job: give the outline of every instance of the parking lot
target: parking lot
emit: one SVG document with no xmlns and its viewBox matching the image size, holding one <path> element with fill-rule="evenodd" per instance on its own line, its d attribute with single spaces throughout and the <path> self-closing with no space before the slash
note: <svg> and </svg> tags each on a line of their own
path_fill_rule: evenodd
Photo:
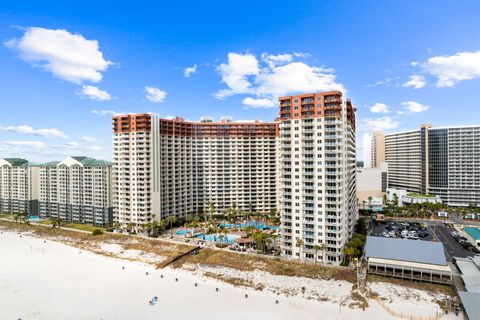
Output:
<svg viewBox="0 0 480 320">
<path fill-rule="evenodd" d="M 432 240 L 433 236 L 427 225 L 422 223 L 417 222 L 393 221 L 388 222 L 377 222 L 373 224 L 371 235 L 374 236 L 378 236 L 396 238 L 400 238 L 416 240 Z"/>
<path fill-rule="evenodd" d="M 452 236 L 452 232 L 455 229 L 439 225 L 433 224 L 428 226 L 434 236 L 436 240 L 441 241 L 444 245 L 445 250 L 450 261 L 452 257 L 463 257 L 472 256 L 476 254 L 466 240 L 460 237 L 456 236 L 456 237 Z"/>
<path fill-rule="evenodd" d="M 451 232 L 456 230 L 451 227 L 446 226 L 442 223 L 438 222 L 425 222 L 389 221 L 382 221 L 380 222 L 374 222 L 371 226 L 371 235 L 374 236 L 400 238 L 415 240 L 437 241 L 441 241 L 444 245 L 447 258 L 450 261 L 454 257 L 467 257 L 477 254 L 471 246 L 460 236 L 455 235 L 455 238 Z"/>
</svg>

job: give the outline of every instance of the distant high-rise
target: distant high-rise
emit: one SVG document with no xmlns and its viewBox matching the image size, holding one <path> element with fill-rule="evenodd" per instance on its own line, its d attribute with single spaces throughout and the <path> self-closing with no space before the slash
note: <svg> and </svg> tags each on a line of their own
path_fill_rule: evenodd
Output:
<svg viewBox="0 0 480 320">
<path fill-rule="evenodd" d="M 388 184 L 390 188 L 403 189 L 413 192 L 434 194 L 440 196 L 444 203 L 455 206 L 465 206 L 471 204 L 480 205 L 480 125 L 471 126 L 445 127 L 434 128 L 430 125 L 423 125 L 417 130 L 388 134 L 385 138 L 385 152 L 388 165 Z"/>
<path fill-rule="evenodd" d="M 366 134 L 364 137 L 364 168 L 380 168 L 381 164 L 385 161 L 385 135 L 380 131 L 375 130 L 372 134 Z"/>
<path fill-rule="evenodd" d="M 280 133 L 279 156 L 281 171 L 279 186 L 279 209 L 281 216 L 282 241 L 281 248 L 283 255 L 299 259 L 306 259 L 338 264 L 343 260 L 343 248 L 352 235 L 357 216 L 356 183 L 355 124 L 355 110 L 349 100 L 344 98 L 340 91 L 305 94 L 280 98 Z M 314 249 L 317 245 L 325 247 L 318 252 Z"/>
<path fill-rule="evenodd" d="M 162 119 L 152 114 L 134 114 L 113 117 L 113 130 L 114 136 L 113 149 L 113 193 L 115 204 L 114 220 L 122 224 L 132 224 L 141 225 L 173 215 L 182 216 L 201 213 L 213 206 L 216 213 L 232 207 L 242 210 L 251 210 L 265 212 L 275 208 L 276 202 L 276 150 L 277 124 L 258 121 L 233 121 L 228 117 L 223 117 L 220 122 L 215 122 L 209 117 L 204 117 L 198 122 L 190 122 L 178 117 L 173 119 Z"/>
</svg>

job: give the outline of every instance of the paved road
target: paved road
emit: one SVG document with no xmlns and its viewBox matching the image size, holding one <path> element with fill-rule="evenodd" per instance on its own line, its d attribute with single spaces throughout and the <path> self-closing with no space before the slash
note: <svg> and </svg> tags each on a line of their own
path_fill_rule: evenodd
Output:
<svg viewBox="0 0 480 320">
<path fill-rule="evenodd" d="M 450 261 L 452 257 L 463 257 L 472 256 L 476 254 L 466 250 L 451 236 L 451 231 L 454 229 L 447 228 L 441 225 L 433 224 L 428 226 L 430 232 L 435 235 L 435 239 L 442 242 L 444 245 L 445 250 L 447 255 L 447 259 Z"/>
<path fill-rule="evenodd" d="M 480 227 L 480 223 L 479 221 L 475 221 L 465 220 L 459 217 L 458 217 L 456 213 L 452 213 L 450 216 L 451 219 L 453 223 L 464 226 L 469 226 Z"/>
</svg>

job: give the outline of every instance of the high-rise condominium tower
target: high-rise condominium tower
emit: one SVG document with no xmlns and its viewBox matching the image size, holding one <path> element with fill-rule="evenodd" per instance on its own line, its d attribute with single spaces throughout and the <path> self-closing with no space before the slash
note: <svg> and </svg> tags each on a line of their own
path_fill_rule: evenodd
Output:
<svg viewBox="0 0 480 320">
<path fill-rule="evenodd" d="M 340 91 L 306 94 L 280 98 L 280 152 L 281 172 L 279 188 L 279 208 L 281 216 L 282 244 L 282 255 L 303 259 L 308 259 L 338 264 L 343 260 L 343 247 L 351 236 L 357 217 L 356 190 L 355 119 L 355 111 L 350 101 L 344 98 Z M 323 246 L 323 250 L 315 250 L 316 246 Z"/>
<path fill-rule="evenodd" d="M 81 156 L 83 157 L 69 157 L 59 162 L 53 162 L 45 164 L 39 166 L 40 174 L 39 182 L 40 188 L 39 206 L 41 218 L 59 218 L 63 220 L 78 223 L 85 223 L 100 226 L 106 226 L 112 223 L 111 178 L 111 162 L 103 161 Z"/>
<path fill-rule="evenodd" d="M 263 123 L 259 121 L 233 121 L 225 116 L 220 122 L 213 122 L 211 118 L 205 117 L 199 122 L 188 122 L 181 118 L 162 119 L 152 114 L 132 114 L 113 117 L 114 148 L 113 181 L 113 193 L 115 205 L 114 219 L 121 224 L 133 224 L 140 225 L 165 218 L 170 215 L 182 216 L 204 212 L 212 205 L 216 213 L 232 207 L 244 210 L 267 211 L 276 207 L 276 147 L 277 125 L 273 123 Z"/>
<path fill-rule="evenodd" d="M 385 140 L 385 151 L 388 164 L 388 185 L 392 188 L 403 189 L 413 192 L 434 194 L 439 196 L 445 204 L 457 206 L 466 206 L 471 204 L 480 205 L 480 125 L 471 126 L 443 127 L 434 128 L 430 125 L 423 125 L 417 130 L 387 134 Z"/>
<path fill-rule="evenodd" d="M 371 134 L 367 134 L 364 138 L 364 168 L 380 168 L 382 163 L 385 162 L 385 136 L 383 132 L 376 130 Z"/>
<path fill-rule="evenodd" d="M 38 210 L 38 168 L 29 165 L 28 161 L 24 159 L 14 158 L 5 158 L 0 160 L 0 212 L 5 213 L 27 213 L 30 215 L 36 215 Z"/>
</svg>

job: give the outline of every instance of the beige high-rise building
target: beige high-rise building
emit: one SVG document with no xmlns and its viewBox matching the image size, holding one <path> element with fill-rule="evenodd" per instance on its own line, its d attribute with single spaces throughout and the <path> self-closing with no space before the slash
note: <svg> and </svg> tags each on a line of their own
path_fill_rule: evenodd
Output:
<svg viewBox="0 0 480 320">
<path fill-rule="evenodd" d="M 106 161 L 101 161 L 86 157 L 69 157 L 61 161 L 44 164 L 39 166 L 40 176 L 39 180 L 40 190 L 39 202 L 40 212 L 40 218 L 59 218 L 68 222 L 91 224 L 99 226 L 109 226 L 112 222 L 111 177 L 111 163 Z"/>
<path fill-rule="evenodd" d="M 215 207 L 215 213 L 234 206 L 241 210 L 268 211 L 276 206 L 276 146 L 277 127 L 276 123 L 264 123 L 260 121 L 233 121 L 227 117 L 222 118 L 220 122 L 214 122 L 210 117 L 204 117 L 198 122 L 190 122 L 178 117 L 173 119 L 161 119 L 155 115 L 149 113 L 124 115 L 113 117 L 113 193 L 115 205 L 114 218 L 117 223 L 141 225 L 173 215 L 178 217 L 205 212 L 211 203 Z"/>
<path fill-rule="evenodd" d="M 364 138 L 364 168 L 380 168 L 381 164 L 385 161 L 385 136 L 382 131 L 374 130 L 371 135 L 367 134 Z"/>
<path fill-rule="evenodd" d="M 27 160 L 18 158 L 4 158 L 0 160 L 0 212 L 12 214 L 23 213 L 27 213 L 31 216 L 38 215 L 38 168 L 30 165 Z"/>
<path fill-rule="evenodd" d="M 343 258 L 343 248 L 350 238 L 358 216 L 356 194 L 356 179 L 355 110 L 349 100 L 339 91 L 305 94 L 280 98 L 280 140 L 278 157 L 280 158 L 281 172 L 279 183 L 279 210 L 281 217 L 281 245 L 282 255 L 298 259 L 339 264 Z M 317 252 L 313 249 L 318 245 L 324 245 L 325 249 Z"/>
</svg>

